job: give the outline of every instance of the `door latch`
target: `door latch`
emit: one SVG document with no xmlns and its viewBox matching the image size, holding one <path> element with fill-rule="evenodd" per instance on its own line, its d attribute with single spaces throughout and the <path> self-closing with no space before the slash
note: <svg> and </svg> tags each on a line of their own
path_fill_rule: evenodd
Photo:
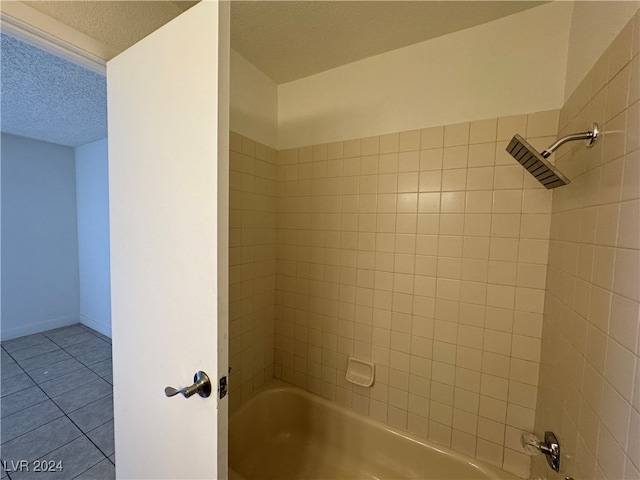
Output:
<svg viewBox="0 0 640 480">
<path fill-rule="evenodd" d="M 227 394 L 227 378 L 228 377 L 224 376 L 219 379 L 218 394 L 218 398 L 220 399 L 224 398 Z"/>
</svg>

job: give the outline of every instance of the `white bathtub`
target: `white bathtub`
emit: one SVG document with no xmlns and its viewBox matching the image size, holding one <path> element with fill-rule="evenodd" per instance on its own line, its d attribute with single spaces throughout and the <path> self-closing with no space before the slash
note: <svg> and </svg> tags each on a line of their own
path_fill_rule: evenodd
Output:
<svg viewBox="0 0 640 480">
<path fill-rule="evenodd" d="M 229 422 L 229 455 L 230 479 L 409 479 L 432 480 L 514 479 L 518 478 L 502 470 L 481 464 L 473 459 L 420 439 L 408 433 L 355 413 L 317 396 L 280 382 L 273 382 L 230 416 Z"/>
</svg>

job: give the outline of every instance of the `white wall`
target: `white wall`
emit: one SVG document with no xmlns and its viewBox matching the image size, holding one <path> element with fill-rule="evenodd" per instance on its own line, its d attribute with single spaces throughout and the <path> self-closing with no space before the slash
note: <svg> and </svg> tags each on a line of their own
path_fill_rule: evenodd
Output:
<svg viewBox="0 0 640 480">
<path fill-rule="evenodd" d="M 76 199 L 74 153 L 72 148 L 42 142 L 2 133 L 1 158 L 2 177 L 1 202 L 2 236 L 1 240 L 2 270 L 2 287 L 1 336 L 3 340 L 78 322 L 79 298 L 78 252 L 76 222 Z"/>
<path fill-rule="evenodd" d="M 230 130 L 273 148 L 277 147 L 277 131 L 278 127 L 277 120 L 278 111 L 277 94 L 277 85 L 269 78 L 235 51 L 231 49 L 230 76 Z"/>
<path fill-rule="evenodd" d="M 295 81 L 278 86 L 278 148 L 282 149 L 427 127 L 559 108 L 563 102 L 569 30 L 572 10 L 572 2 L 553 2 L 482 25 L 366 59 Z"/>
<path fill-rule="evenodd" d="M 75 148 L 76 178 L 78 250 L 80 289 L 80 322 L 106 335 L 111 336 L 110 273 L 109 236 L 108 154 L 107 138 Z"/>
<path fill-rule="evenodd" d="M 614 39 L 640 6 L 639 1 L 612 1 L 576 1 L 572 13 L 564 94 L 564 99 L 567 100 L 571 94 L 601 56 Z"/>
</svg>

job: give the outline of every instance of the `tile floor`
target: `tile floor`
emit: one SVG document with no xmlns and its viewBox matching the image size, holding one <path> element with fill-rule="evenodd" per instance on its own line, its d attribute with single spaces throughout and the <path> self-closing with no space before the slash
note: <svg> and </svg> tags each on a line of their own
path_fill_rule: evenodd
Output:
<svg viewBox="0 0 640 480">
<path fill-rule="evenodd" d="M 115 478 L 115 461 L 113 431 L 113 409 L 111 343 L 109 338 L 80 324 L 1 342 L 0 457 L 2 461 L 1 479 L 21 480 L 29 478 L 98 480 Z M 37 465 L 46 470 L 51 464 L 55 471 L 35 472 Z M 28 469 L 23 467 L 21 461 L 27 461 Z M 58 462 L 63 466 L 61 471 L 57 470 Z"/>
</svg>

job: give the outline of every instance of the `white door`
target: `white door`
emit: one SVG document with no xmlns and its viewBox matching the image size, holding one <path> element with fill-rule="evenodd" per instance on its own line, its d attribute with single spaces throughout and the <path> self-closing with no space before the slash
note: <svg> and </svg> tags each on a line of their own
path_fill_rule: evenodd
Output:
<svg viewBox="0 0 640 480">
<path fill-rule="evenodd" d="M 107 63 L 108 103 L 113 353 L 116 474 L 118 479 L 152 479 L 227 478 L 226 447 L 227 398 L 219 402 L 217 392 L 218 379 L 228 368 L 227 352 L 228 84 L 228 3 L 203 1 Z M 211 397 L 165 397 L 165 386 L 180 388 L 192 384 L 194 372 L 202 370 L 211 377 L 212 389 Z"/>
</svg>

